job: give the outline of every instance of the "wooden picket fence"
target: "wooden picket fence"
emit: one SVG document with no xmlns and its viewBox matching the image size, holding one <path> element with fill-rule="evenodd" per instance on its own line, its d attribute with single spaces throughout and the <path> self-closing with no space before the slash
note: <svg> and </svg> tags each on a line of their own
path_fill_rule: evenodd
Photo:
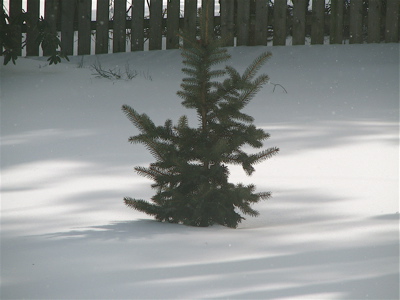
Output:
<svg viewBox="0 0 400 300">
<path fill-rule="evenodd" d="M 243 45 L 286 45 L 289 35 L 292 45 L 303 45 L 309 40 L 311 44 L 322 44 L 328 41 L 332 44 L 355 43 L 399 42 L 399 18 L 400 0 L 368 0 L 368 9 L 364 8 L 366 0 L 332 0 L 328 10 L 324 0 L 312 0 L 312 11 L 307 11 L 307 0 L 274 0 L 272 7 L 269 0 L 219 0 L 219 14 L 215 15 L 216 0 L 201 0 L 202 10 L 201 17 L 207 18 L 210 34 L 218 35 L 226 41 L 226 46 Z M 45 1 L 44 17 L 49 23 L 53 31 L 59 33 L 63 52 L 68 55 L 83 55 L 90 54 L 93 47 L 96 54 L 114 52 L 143 51 L 147 42 L 149 50 L 163 49 L 163 37 L 166 50 L 178 47 L 180 42 L 177 32 L 182 31 L 189 37 L 198 36 L 199 14 L 197 0 L 185 0 L 182 10 L 180 0 L 168 0 L 167 8 L 163 10 L 163 0 L 129 0 L 129 10 L 126 0 L 113 0 L 113 14 L 110 18 L 110 0 L 93 0 L 97 2 L 96 20 L 91 20 L 92 0 L 31 0 L 27 0 L 27 12 L 34 18 L 39 18 L 40 1 Z M 35 28 L 23 26 L 21 32 L 26 34 L 27 39 L 26 52 L 28 56 L 39 56 L 39 48 L 35 41 L 36 34 Z M 21 12 L 22 0 L 10 0 L 9 13 L 10 17 L 16 16 Z M 149 3 L 149 15 L 145 15 L 145 6 Z M 77 47 L 74 47 L 74 41 L 77 37 Z"/>
</svg>

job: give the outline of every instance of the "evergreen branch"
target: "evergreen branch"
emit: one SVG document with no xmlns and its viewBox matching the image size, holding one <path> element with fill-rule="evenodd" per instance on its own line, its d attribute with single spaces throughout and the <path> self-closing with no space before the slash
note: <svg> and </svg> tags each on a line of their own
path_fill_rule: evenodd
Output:
<svg viewBox="0 0 400 300">
<path fill-rule="evenodd" d="M 179 131 L 181 131 L 188 128 L 188 121 L 187 116 L 181 116 L 181 117 L 178 122 L 178 126 L 177 127 Z"/>
<path fill-rule="evenodd" d="M 269 78 L 267 75 L 261 75 L 256 79 L 250 87 L 244 90 L 239 98 L 245 105 L 250 102 L 251 99 L 257 94 L 264 84 L 268 82 Z"/>
<path fill-rule="evenodd" d="M 255 148 L 260 148 L 262 145 L 262 141 L 269 138 L 271 136 L 262 129 L 257 129 L 254 125 L 250 125 L 245 129 L 246 143 Z"/>
<path fill-rule="evenodd" d="M 232 80 L 236 83 L 241 77 L 238 71 L 232 67 L 231 66 L 227 66 L 225 67 Z"/>
<path fill-rule="evenodd" d="M 147 139 L 149 140 L 145 142 L 145 144 L 151 154 L 156 158 L 157 158 L 162 161 L 163 160 L 165 159 L 164 152 L 163 154 L 160 150 L 160 143 L 158 143 L 151 139 Z"/>
<path fill-rule="evenodd" d="M 196 69 L 182 68 L 182 72 L 190 76 L 195 77 L 196 77 L 197 73 L 197 70 Z"/>
<path fill-rule="evenodd" d="M 254 122 L 254 118 L 248 115 L 243 113 L 239 113 L 237 116 L 233 116 L 238 120 L 239 120 L 243 122 L 250 123 Z"/>
<path fill-rule="evenodd" d="M 194 42 L 190 40 L 190 41 L 185 37 L 181 36 L 184 41 L 188 43 L 192 47 L 184 48 L 181 47 L 182 51 L 181 56 L 187 59 L 182 62 L 186 65 L 191 65 L 195 66 L 200 64 L 204 66 L 209 66 L 229 60 L 232 57 L 228 54 L 226 49 L 222 48 L 215 44 L 203 45 L 201 41 Z"/>
<path fill-rule="evenodd" d="M 178 34 L 178 35 L 183 41 L 186 46 L 185 47 L 181 46 L 180 47 L 181 51 L 182 49 L 182 53 L 183 53 L 190 50 L 190 49 L 197 48 L 197 50 L 200 46 L 199 41 L 196 39 L 189 38 L 182 34 Z M 187 47 L 187 45 L 190 45 L 190 47 Z"/>
<path fill-rule="evenodd" d="M 258 195 L 260 199 L 265 200 L 269 199 L 270 197 L 271 199 L 271 192 L 263 192 L 256 194 Z"/>
<path fill-rule="evenodd" d="M 131 197 L 125 197 L 124 199 L 124 203 L 129 207 L 139 211 L 144 212 L 150 215 L 156 216 L 159 212 L 160 211 L 159 207 L 153 204 L 151 204 L 144 200 L 138 199 L 140 200 L 129 198 Z"/>
<path fill-rule="evenodd" d="M 131 107 L 127 105 L 123 105 L 122 108 L 123 111 L 128 118 L 141 132 L 145 133 L 149 131 L 151 131 L 149 130 L 156 127 L 149 117 L 145 114 L 140 115 Z"/>
<path fill-rule="evenodd" d="M 194 67 L 195 68 L 197 67 L 199 63 L 203 63 L 204 66 L 208 65 L 203 61 L 201 56 L 195 53 L 185 53 L 180 55 L 187 59 L 183 61 L 183 64 Z"/>
<path fill-rule="evenodd" d="M 251 80 L 256 74 L 262 66 L 272 55 L 270 52 L 265 52 L 260 55 L 260 56 L 256 58 L 253 62 L 245 71 L 242 77 L 245 81 Z"/>
<path fill-rule="evenodd" d="M 150 171 L 150 169 L 143 167 L 134 167 L 135 171 L 140 175 L 147 178 L 155 180 L 158 174 L 154 174 L 154 173 Z"/>
<path fill-rule="evenodd" d="M 185 91 L 192 90 L 194 91 L 192 92 L 196 92 L 198 89 L 198 82 L 199 82 L 198 78 L 191 77 L 193 78 L 184 78 L 182 79 L 182 83 L 181 85 L 182 89 L 187 90 Z"/>
<path fill-rule="evenodd" d="M 279 152 L 279 148 L 275 147 L 273 147 L 258 153 L 250 155 L 249 160 L 250 158 L 251 164 L 256 164 L 262 161 L 270 158 L 275 155 Z"/>
<path fill-rule="evenodd" d="M 251 164 L 246 162 L 247 163 L 243 163 L 242 166 L 243 169 L 248 176 L 250 176 L 255 170 L 255 169 Z"/>
<path fill-rule="evenodd" d="M 154 140 L 155 138 L 150 136 L 147 134 L 143 134 L 139 135 L 130 137 L 128 141 L 132 143 L 141 143 L 145 145 L 145 146 L 154 157 L 160 160 L 162 160 L 165 158 L 164 155 L 161 151 L 160 146 L 163 145 L 168 145 L 164 143 L 157 142 Z"/>
<path fill-rule="evenodd" d="M 146 177 L 150 179 L 156 180 L 158 176 L 167 176 L 171 175 L 171 173 L 167 171 L 168 172 L 163 171 L 162 169 L 151 166 L 150 168 L 140 167 L 136 167 L 134 168 L 136 172 L 142 176 Z"/>
<path fill-rule="evenodd" d="M 247 154 L 240 150 L 238 150 L 234 152 L 236 153 L 232 153 L 228 155 L 227 155 L 224 161 L 225 163 L 238 164 L 242 164 L 245 158 L 246 159 L 248 157 Z"/>
<path fill-rule="evenodd" d="M 219 52 L 213 53 L 209 60 L 208 60 L 210 65 L 214 65 L 218 63 L 221 63 L 230 59 L 231 57 L 227 52 L 227 50 L 225 49 L 223 49 Z"/>
<path fill-rule="evenodd" d="M 259 212 L 258 211 L 251 208 L 249 204 L 246 204 L 239 206 L 239 209 L 245 214 L 249 215 L 253 217 L 257 217 L 259 214 Z"/>
<path fill-rule="evenodd" d="M 164 125 L 164 129 L 165 133 L 170 139 L 175 139 L 176 137 L 176 135 L 174 133 L 172 120 L 168 119 L 168 121 L 167 119 Z"/>
<path fill-rule="evenodd" d="M 213 70 L 215 71 L 210 71 L 209 73 L 209 77 L 211 78 L 220 77 L 224 76 L 226 73 L 226 71 L 224 70 Z"/>
</svg>

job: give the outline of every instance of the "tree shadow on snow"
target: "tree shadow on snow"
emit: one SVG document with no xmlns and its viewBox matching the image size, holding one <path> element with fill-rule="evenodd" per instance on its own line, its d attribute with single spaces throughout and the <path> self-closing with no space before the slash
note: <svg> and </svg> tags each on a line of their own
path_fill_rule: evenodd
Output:
<svg viewBox="0 0 400 300">
<path fill-rule="evenodd" d="M 42 235 L 40 236 L 50 239 L 67 238 L 91 240 L 102 240 L 100 241 L 114 240 L 150 239 L 160 235 L 177 234 L 181 235 L 190 234 L 194 229 L 183 225 L 166 223 L 148 219 L 138 219 L 140 220 L 112 222 L 110 224 L 93 226 L 81 228 L 77 228 L 73 230 L 65 232 L 59 232 Z"/>
<path fill-rule="evenodd" d="M 373 141 L 382 145 L 388 145 L 399 146 L 399 131 L 398 122 L 387 122 L 380 120 L 365 120 L 358 121 L 323 121 L 278 123 L 261 126 L 261 127 L 271 134 L 271 139 L 266 143 L 269 145 L 275 145 L 281 148 L 282 152 L 281 155 L 285 155 L 319 149 L 331 149 L 338 146 L 356 145 L 360 143 Z"/>
<path fill-rule="evenodd" d="M 277 194 L 276 201 L 259 206 L 261 216 L 244 221 L 243 226 L 236 230 L 218 226 L 198 228 L 143 219 L 128 221 L 122 221 L 35 236 L 33 240 L 14 249 L 13 255 L 20 257 L 18 251 L 26 248 L 38 270 L 42 264 L 47 275 L 46 284 L 51 287 L 61 285 L 68 292 L 64 296 L 89 295 L 93 298 L 123 298 L 134 294 L 134 298 L 239 299 L 272 299 L 301 297 L 305 298 L 354 299 L 366 298 L 377 299 L 395 299 L 399 296 L 398 281 L 399 277 L 398 268 L 399 257 L 398 232 L 393 232 L 395 219 L 388 215 L 359 219 L 330 211 L 326 206 L 347 200 L 319 194 L 314 195 L 299 191 Z M 82 281 L 85 287 L 74 293 L 70 286 L 82 286 Z M 65 269 L 66 265 L 74 271 L 70 275 Z M 361 231 L 358 235 L 350 234 L 354 231 Z M 49 258 L 54 267 L 46 263 Z M 117 287 L 117 294 L 110 293 Z"/>
<path fill-rule="evenodd" d="M 346 245 L 333 244 L 329 247 L 320 247 L 313 241 L 305 249 L 297 249 L 294 244 L 289 250 L 282 246 L 277 249 L 267 249 L 261 254 L 247 253 L 248 257 L 232 255 L 228 249 L 219 244 L 214 249 L 211 241 L 208 245 L 198 246 L 186 240 L 207 229 L 212 237 L 216 228 L 200 229 L 146 220 L 139 220 L 130 222 L 119 222 L 101 226 L 94 226 L 82 231 L 77 230 L 64 233 L 57 233 L 45 236 L 54 239 L 52 243 L 68 245 L 64 239 L 80 240 L 85 243 L 95 240 L 99 241 L 116 240 L 127 242 L 132 256 L 143 257 L 145 265 L 136 266 L 133 262 L 126 261 L 124 268 L 116 267 L 106 271 L 87 274 L 96 284 L 111 286 L 118 285 L 121 289 L 134 290 L 136 298 L 180 298 L 225 299 L 275 299 L 295 297 L 330 299 L 396 299 L 399 294 L 398 252 L 399 248 L 398 243 L 384 243 L 377 245 L 360 245 L 350 242 Z M 218 228 L 219 241 L 227 241 L 226 235 L 228 231 L 221 232 L 225 228 Z M 146 247 L 141 243 L 130 244 L 128 240 L 150 240 Z M 225 253 L 223 259 L 215 259 L 221 252 Z M 248 240 L 256 238 L 249 230 Z M 165 260 L 158 261 L 158 256 L 165 257 Z M 230 230 L 230 234 L 241 231 Z M 187 251 L 195 253 L 192 257 Z M 276 251 L 289 252 L 280 254 Z M 196 239 L 202 239 L 200 234 Z M 176 255 L 182 255 L 180 260 Z M 274 239 L 279 237 L 269 236 Z"/>
</svg>

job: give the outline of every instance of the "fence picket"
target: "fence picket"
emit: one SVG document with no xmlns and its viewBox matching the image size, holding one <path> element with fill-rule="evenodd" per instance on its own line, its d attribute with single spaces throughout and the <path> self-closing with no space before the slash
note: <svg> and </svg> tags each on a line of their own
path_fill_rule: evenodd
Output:
<svg viewBox="0 0 400 300">
<path fill-rule="evenodd" d="M 350 3 L 350 43 L 362 43 L 362 0 L 352 0 Z"/>
<path fill-rule="evenodd" d="M 179 46 L 179 35 L 178 37 L 179 30 L 180 8 L 180 0 L 169 0 L 167 6 L 167 22 L 166 47 L 167 49 L 171 49 L 178 48 Z"/>
<path fill-rule="evenodd" d="M 342 44 L 343 42 L 343 32 L 344 10 L 344 2 L 340 1 L 331 1 L 331 5 L 330 26 L 330 44 Z"/>
<path fill-rule="evenodd" d="M 97 0 L 96 23 L 96 34 L 95 53 L 97 54 L 108 53 L 109 39 L 109 2 L 108 0 Z"/>
<path fill-rule="evenodd" d="M 162 48 L 162 0 L 150 0 L 150 18 L 149 41 L 149 50 L 158 50 Z"/>
<path fill-rule="evenodd" d="M 0 56 L 2 55 L 3 51 L 3 41 L 0 34 Z M 4 7 L 3 4 L 3 0 L 0 0 L 0 4 L 2 8 Z"/>
<path fill-rule="evenodd" d="M 387 4 L 385 34 L 385 42 L 389 43 L 398 42 L 399 42 L 399 10 L 400 2 L 397 0 L 387 0 Z"/>
<path fill-rule="evenodd" d="M 31 0 L 27 2 L 27 11 L 29 15 L 29 18 L 30 22 L 28 22 L 27 27 L 26 48 L 26 52 L 27 56 L 38 56 L 39 54 L 39 46 L 36 41 L 37 37 L 38 37 L 38 33 L 35 27 L 39 18 L 40 12 L 40 0 Z"/>
<path fill-rule="evenodd" d="M 274 19 L 273 26 L 274 30 L 273 37 L 273 45 L 285 45 L 286 43 L 286 33 L 287 5 L 287 0 L 275 0 L 274 3 Z"/>
<path fill-rule="evenodd" d="M 249 42 L 249 38 L 250 16 L 250 2 L 246 0 L 237 0 L 237 18 L 236 22 L 237 26 L 237 44 L 238 46 L 247 45 Z"/>
<path fill-rule="evenodd" d="M 72 3 L 61 2 L 61 47 L 63 51 L 66 55 L 73 55 L 74 37 L 74 22 L 76 7 L 76 3 Z"/>
<path fill-rule="evenodd" d="M 305 17 L 306 9 L 306 2 L 303 0 L 292 0 L 293 4 L 293 13 L 292 34 L 292 44 L 295 45 L 304 45 L 305 43 L 305 27 L 306 15 Z"/>
<path fill-rule="evenodd" d="M 132 19 L 131 28 L 131 51 L 140 51 L 144 50 L 144 1 L 142 0 L 133 0 L 132 5 Z"/>
<path fill-rule="evenodd" d="M 78 55 L 85 55 L 90 54 L 91 36 L 91 12 L 92 0 L 80 0 L 78 3 Z"/>
<path fill-rule="evenodd" d="M 220 6 L 221 28 L 221 37 L 224 41 L 225 46 L 233 46 L 234 44 L 234 1 L 228 0 L 220 0 Z"/>
<path fill-rule="evenodd" d="M 10 2 L 9 15 L 12 23 L 16 17 L 17 19 L 20 15 L 22 10 L 22 0 L 15 0 Z M 21 55 L 22 53 L 22 30 L 20 25 L 15 26 L 15 39 L 18 40 L 18 48 L 16 49 L 17 55 Z"/>
<path fill-rule="evenodd" d="M 59 17 L 59 8 L 60 10 L 59 1 L 57 0 L 45 0 L 45 6 L 44 17 L 48 23 L 50 28 L 50 32 L 54 34 L 56 34 L 57 30 L 57 21 Z M 49 49 L 43 49 L 43 54 L 46 56 L 51 54 Z"/>
<path fill-rule="evenodd" d="M 126 52 L 126 0 L 114 0 L 114 4 L 113 25 L 113 53 L 122 52 Z"/>
<path fill-rule="evenodd" d="M 379 43 L 380 41 L 380 30 L 381 26 L 380 22 L 381 8 L 381 1 L 379 0 L 369 0 L 368 21 L 368 43 Z"/>
<path fill-rule="evenodd" d="M 185 0 L 184 13 L 184 34 L 187 38 L 192 39 L 196 38 L 196 33 L 197 13 L 197 0 Z M 186 44 L 184 41 L 184 45 Z"/>
<path fill-rule="evenodd" d="M 323 44 L 324 40 L 325 24 L 325 1 L 323 0 L 313 0 L 312 3 L 312 18 L 311 39 L 311 44 Z"/>
<path fill-rule="evenodd" d="M 256 0 L 255 23 L 255 45 L 267 45 L 268 37 L 268 0 Z"/>
</svg>

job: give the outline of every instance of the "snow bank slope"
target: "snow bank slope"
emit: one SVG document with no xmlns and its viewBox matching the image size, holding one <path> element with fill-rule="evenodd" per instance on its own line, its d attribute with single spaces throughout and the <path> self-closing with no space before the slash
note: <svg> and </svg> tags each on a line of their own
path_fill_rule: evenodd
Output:
<svg viewBox="0 0 400 300">
<path fill-rule="evenodd" d="M 259 165 L 253 177 L 247 178 L 241 169 L 232 167 L 232 181 L 255 183 L 260 191 L 271 190 L 275 198 L 256 207 L 262 214 L 257 218 L 249 218 L 236 230 L 219 227 L 195 228 L 154 222 L 144 215 L 123 207 L 122 196 L 129 196 L 148 199 L 152 194 L 150 183 L 133 173 L 133 166 L 151 162 L 152 158 L 143 147 L 127 144 L 127 138 L 137 132 L 119 110 L 125 102 L 162 124 L 167 117 L 175 120 L 184 113 L 193 118 L 193 113 L 182 108 L 176 94 L 182 77 L 179 51 L 157 51 L 83 57 L 83 68 L 78 68 L 81 58 L 55 66 L 47 66 L 43 60 L 19 59 L 16 66 L 1 66 L 1 299 L 131 299 L 154 298 L 193 299 L 197 298 L 324 299 L 399 299 L 399 202 L 399 44 L 365 45 L 267 47 L 238 47 L 230 50 L 233 56 L 232 64 L 241 71 L 262 51 L 271 50 L 274 56 L 262 71 L 270 75 L 271 82 L 281 84 L 288 93 L 279 86 L 267 85 L 248 107 L 249 113 L 272 135 L 266 146 L 280 146 L 281 154 Z M 93 76 L 90 66 L 99 60 L 103 67 L 124 71 L 127 65 L 139 75 L 131 81 L 98 79 Z"/>
</svg>

